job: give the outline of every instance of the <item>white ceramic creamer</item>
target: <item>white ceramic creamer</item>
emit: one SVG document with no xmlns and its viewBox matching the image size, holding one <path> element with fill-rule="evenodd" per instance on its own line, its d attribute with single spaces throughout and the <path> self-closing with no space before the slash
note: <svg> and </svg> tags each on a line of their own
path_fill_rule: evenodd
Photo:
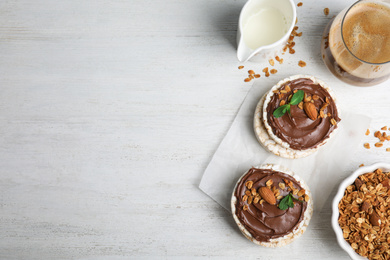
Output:
<svg viewBox="0 0 390 260">
<path fill-rule="evenodd" d="M 254 61 L 266 60 L 266 59 L 275 57 L 284 47 L 294 27 L 296 19 L 296 9 L 293 0 L 249 0 L 244 6 L 240 14 L 237 35 L 237 56 L 239 61 L 244 62 L 249 60 Z"/>
</svg>

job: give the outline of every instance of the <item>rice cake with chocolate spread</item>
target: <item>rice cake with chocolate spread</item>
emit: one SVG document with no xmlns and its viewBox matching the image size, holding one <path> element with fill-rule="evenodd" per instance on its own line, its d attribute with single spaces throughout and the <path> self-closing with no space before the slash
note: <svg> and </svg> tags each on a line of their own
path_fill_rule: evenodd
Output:
<svg viewBox="0 0 390 260">
<path fill-rule="evenodd" d="M 258 140 L 266 149 L 279 156 L 291 159 L 305 157 L 315 152 L 318 148 L 326 143 L 334 134 L 340 121 L 336 100 L 332 91 L 324 82 L 312 76 L 300 75 L 296 75 L 281 81 L 260 99 L 257 105 L 254 118 L 254 126 L 255 134 Z M 289 98 L 298 90 L 302 89 L 305 93 L 305 97 L 301 104 L 297 105 L 291 105 L 291 114 L 287 112 L 282 116 L 278 118 L 273 117 L 273 113 L 281 104 L 289 102 Z M 303 107 L 306 102 L 311 102 L 318 116 L 315 120 L 311 119 Z"/>
<path fill-rule="evenodd" d="M 231 203 L 232 214 L 240 230 L 246 238 L 258 245 L 269 247 L 279 247 L 287 245 L 304 233 L 310 221 L 313 211 L 313 203 L 311 193 L 306 183 L 298 176 L 286 168 L 279 165 L 266 164 L 260 166 L 251 168 L 238 180 L 233 191 Z M 283 210 L 278 207 L 280 202 L 288 193 L 293 193 L 295 198 L 293 207 Z M 264 198 L 259 195 L 260 191 L 263 187 L 268 187 L 275 195 L 276 205 L 269 204 Z M 296 200 L 300 197 L 300 201 Z"/>
</svg>

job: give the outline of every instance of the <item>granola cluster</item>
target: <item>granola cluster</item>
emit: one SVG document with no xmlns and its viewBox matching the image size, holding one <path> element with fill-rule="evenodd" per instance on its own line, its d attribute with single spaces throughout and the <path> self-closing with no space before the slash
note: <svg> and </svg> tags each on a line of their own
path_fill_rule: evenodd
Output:
<svg viewBox="0 0 390 260">
<path fill-rule="evenodd" d="M 245 185 L 247 189 L 244 196 L 242 197 L 242 201 L 248 203 L 243 206 L 244 211 L 248 210 L 248 205 L 253 204 L 259 203 L 261 205 L 266 202 L 274 206 L 278 200 L 279 202 L 283 197 L 281 194 L 282 191 L 290 192 L 298 197 L 298 200 L 308 202 L 310 198 L 306 193 L 305 189 L 295 189 L 293 182 L 286 179 L 283 179 L 284 182 L 281 182 L 276 185 L 271 178 L 266 183 L 266 187 L 260 187 L 257 192 L 253 185 L 253 181 L 246 181 Z M 266 188 L 264 192 L 263 188 Z"/>
<path fill-rule="evenodd" d="M 390 211 L 389 207 L 390 203 L 390 172 L 383 172 L 380 168 L 372 172 L 364 174 L 358 177 L 352 185 L 348 186 L 342 199 L 339 204 L 339 208 L 340 216 L 338 221 L 343 233 L 344 238 L 358 254 L 369 259 L 390 259 Z"/>
<path fill-rule="evenodd" d="M 325 102 L 320 107 L 318 112 L 316 107 L 313 104 L 313 107 L 309 108 L 306 105 L 310 103 L 315 104 L 313 103 L 321 98 L 317 95 L 312 95 L 308 94 L 305 92 L 303 101 L 302 101 L 297 105 L 299 109 L 304 110 L 307 115 L 313 120 L 316 120 L 317 116 L 319 118 L 329 118 L 330 121 L 332 125 L 337 125 L 337 121 L 333 118 L 332 117 L 331 113 L 326 113 L 324 112 L 326 107 L 331 103 L 328 97 L 325 98 Z M 273 93 L 277 94 L 279 99 L 282 99 L 284 95 L 290 93 L 291 89 L 289 85 L 285 85 L 284 89 L 278 89 L 273 91 Z M 288 97 L 288 101 L 290 101 L 294 93 L 295 94 L 298 90 L 299 89 L 295 89 L 292 95 L 291 93 Z M 286 100 L 281 100 L 279 106 L 282 106 L 286 104 Z M 309 111 L 312 110 L 312 112 Z"/>
</svg>

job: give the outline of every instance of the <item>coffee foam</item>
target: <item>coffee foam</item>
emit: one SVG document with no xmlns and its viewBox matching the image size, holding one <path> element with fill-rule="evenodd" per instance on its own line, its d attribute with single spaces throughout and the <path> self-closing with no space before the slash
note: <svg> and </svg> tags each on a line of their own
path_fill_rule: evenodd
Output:
<svg viewBox="0 0 390 260">
<path fill-rule="evenodd" d="M 363 3 L 356 3 L 349 11 L 346 17 L 345 17 L 342 29 L 343 31 L 343 38 L 349 50 L 358 58 L 366 62 L 379 64 L 390 61 L 390 7 L 376 3 Z"/>
</svg>

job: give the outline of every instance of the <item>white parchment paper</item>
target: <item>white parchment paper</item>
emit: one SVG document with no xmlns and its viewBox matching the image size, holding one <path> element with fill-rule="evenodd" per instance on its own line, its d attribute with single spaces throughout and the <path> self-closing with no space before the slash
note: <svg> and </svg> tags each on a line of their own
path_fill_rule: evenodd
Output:
<svg viewBox="0 0 390 260">
<path fill-rule="evenodd" d="M 340 177 L 347 166 L 350 158 L 363 136 L 371 121 L 369 117 L 352 113 L 341 109 L 340 114 L 341 120 L 338 131 L 334 137 L 330 140 L 315 153 L 305 158 L 297 159 L 287 159 L 276 156 L 264 149 L 258 142 L 254 133 L 253 126 L 253 119 L 256 106 L 260 99 L 270 88 L 259 87 L 255 83 L 248 93 L 228 132 L 215 153 L 204 173 L 199 187 L 203 191 L 223 207 L 230 211 L 230 201 L 234 186 L 240 176 L 246 172 L 249 168 L 265 163 L 271 163 L 283 165 L 302 177 L 308 183 L 314 198 L 314 209 L 320 210 L 329 196 L 334 187 L 339 185 Z"/>
</svg>

